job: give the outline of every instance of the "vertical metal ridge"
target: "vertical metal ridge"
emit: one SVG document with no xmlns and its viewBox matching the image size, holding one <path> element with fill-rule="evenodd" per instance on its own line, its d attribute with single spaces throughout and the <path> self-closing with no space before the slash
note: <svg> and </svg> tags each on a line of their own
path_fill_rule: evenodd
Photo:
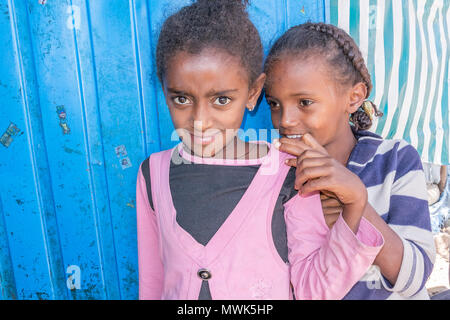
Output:
<svg viewBox="0 0 450 320">
<path fill-rule="evenodd" d="M 53 299 L 59 299 L 59 295 L 66 291 L 54 286 L 58 283 L 58 275 L 65 274 L 57 271 L 58 267 L 53 265 L 58 262 L 53 261 L 52 252 L 52 247 L 49 243 L 47 219 L 43 203 L 43 199 L 41 183 L 41 178 L 36 170 L 37 166 L 37 158 L 35 142 L 33 136 L 33 130 L 30 117 L 30 107 L 27 94 L 28 91 L 26 78 L 24 72 L 24 68 L 20 42 L 17 24 L 17 18 L 16 11 L 13 0 L 8 0 L 8 6 L 10 10 L 11 23 L 13 42 L 16 52 L 19 79 L 20 79 L 22 103 L 24 110 L 27 138 L 29 142 L 28 146 L 31 160 L 34 185 L 35 187 L 41 224 L 41 230 L 44 241 L 44 246 L 51 289 Z M 25 9 L 28 26 L 28 30 L 30 42 L 30 46 L 34 65 L 34 57 L 29 20 L 28 10 Z M 52 204 L 54 218 L 56 223 L 55 205 L 53 199 L 53 191 L 49 183 L 49 192 L 52 196 L 51 200 Z M 62 250 L 58 232 L 56 236 L 59 252 L 55 253 L 62 257 Z M 48 159 L 45 153 L 45 159 L 48 178 L 51 181 Z M 46 150 L 45 139 L 42 133 L 42 144 Z M 37 102 L 40 115 L 42 114 L 39 102 Z M 36 80 L 36 72 L 34 67 L 33 72 L 34 77 Z"/>
<path fill-rule="evenodd" d="M 146 113 L 147 114 L 144 104 L 143 95 L 143 86 L 141 76 L 141 66 L 140 49 L 138 39 L 138 34 L 136 18 L 135 4 L 135 0 L 129 0 L 130 12 L 131 32 L 132 30 L 133 47 L 136 69 L 136 75 L 138 84 L 139 102 L 141 123 L 141 127 L 143 132 L 142 134 L 144 145 L 144 153 L 147 157 L 148 152 L 147 139 Z"/>
<path fill-rule="evenodd" d="M 1 250 L 0 261 L 0 300 L 8 299 L 17 300 L 17 290 L 13 267 L 7 232 L 6 223 L 4 216 L 1 194 L 0 195 L 0 246 Z"/>
<path fill-rule="evenodd" d="M 54 194 L 51 182 L 52 180 L 51 176 L 50 163 L 48 159 L 48 155 L 47 151 L 45 135 L 42 133 L 41 137 L 43 146 L 46 166 L 48 168 L 47 173 L 49 182 L 48 186 L 51 196 L 51 201 L 53 212 L 54 223 L 56 228 L 58 228 L 58 222 L 56 212 L 56 206 L 54 200 Z M 60 276 L 60 280 L 65 280 L 65 274 L 64 265 L 62 264 L 63 260 L 62 249 L 59 231 L 55 232 L 56 239 L 58 248 L 58 253 L 61 264 L 59 268 L 56 266 L 54 267 L 60 269 L 59 273 L 53 271 L 54 277 Z M 28 30 L 29 37 L 30 41 L 30 45 L 31 55 L 33 58 L 33 74 L 37 84 L 36 67 L 35 58 L 33 45 L 32 38 L 32 33 L 30 27 L 30 19 L 28 10 L 25 10 L 27 18 Z M 65 299 L 68 295 L 68 291 L 64 281 L 64 285 L 60 285 L 64 288 L 60 293 L 64 295 Z M 41 105 L 39 99 L 37 99 L 37 105 L 39 108 L 39 114 L 42 115 Z M 42 117 L 41 115 L 39 123 L 42 129 L 44 127 Z M 59 280 L 56 277 L 55 280 Z"/>
<path fill-rule="evenodd" d="M 58 222 L 56 212 L 56 206 L 54 200 L 54 193 L 53 188 L 51 183 L 52 179 L 46 144 L 46 140 L 43 131 L 41 135 L 44 153 L 46 168 L 48 168 L 47 173 L 49 183 L 48 186 L 51 196 L 51 203 L 53 211 L 54 225 L 58 230 Z M 59 230 L 55 233 L 57 243 L 58 251 L 57 253 L 61 262 L 60 266 L 53 266 L 61 271 L 50 273 L 50 276 L 53 274 L 57 283 L 59 283 L 58 280 L 60 281 L 65 280 L 65 271 L 63 263 L 63 252 L 60 239 Z M 33 45 L 32 38 L 32 33 L 30 27 L 30 22 L 29 11 L 25 10 L 26 14 L 28 27 L 28 31 L 30 42 L 31 55 L 33 58 L 33 74 L 37 84 L 36 65 Z M 67 287 L 64 281 L 61 285 L 63 289 L 60 293 L 63 297 L 56 296 L 57 299 L 63 298 L 68 298 L 68 291 Z M 37 105 L 39 108 L 39 114 L 41 115 L 39 123 L 42 129 L 44 127 L 42 117 L 42 112 L 41 105 L 39 99 L 37 99 Z M 37 97 L 39 97 L 39 92 L 37 88 Z M 59 279 L 57 278 L 59 273 Z M 53 283 L 54 281 L 51 277 Z"/>
<path fill-rule="evenodd" d="M 86 106 L 83 82 L 81 72 L 80 57 L 76 32 L 76 28 L 72 29 L 74 43 L 76 64 L 76 72 L 78 84 L 78 89 L 80 98 L 80 102 L 82 110 L 81 114 L 82 118 L 83 131 L 85 150 L 87 163 L 89 168 L 88 172 L 89 182 L 89 188 L 90 190 L 95 230 L 97 242 L 97 249 L 99 253 L 100 272 L 103 289 L 106 299 L 108 299 L 108 293 L 104 276 L 104 254 L 102 245 L 102 235 L 99 229 L 99 218 L 96 195 L 95 192 L 95 180 L 92 173 L 93 168 L 91 162 L 91 155 L 89 137 L 87 126 Z M 70 0 L 71 7 L 73 7 L 72 0 Z"/>
<path fill-rule="evenodd" d="M 323 22 L 329 24 L 330 22 L 329 11 L 330 5 L 329 0 L 323 0 Z"/>
<path fill-rule="evenodd" d="M 151 75 L 154 81 L 155 76 L 155 74 L 157 78 L 155 67 L 156 69 L 156 48 L 154 45 L 152 34 L 152 30 L 151 23 L 152 22 L 151 13 L 149 9 L 149 2 L 150 1 L 146 0 L 146 7 L 148 20 L 149 40 L 151 52 L 151 56 L 155 62 L 155 64 L 151 63 L 152 69 L 152 73 Z M 161 130 L 159 112 L 158 94 L 156 85 L 152 85 L 154 94 L 156 115 L 157 119 L 156 118 L 157 128 L 159 149 L 160 151 L 162 147 L 161 140 Z M 156 79 L 156 83 L 160 80 Z M 154 54 L 155 51 L 155 56 Z"/>
<path fill-rule="evenodd" d="M 285 31 L 284 29 L 283 33 L 285 32 L 291 27 L 290 22 L 289 4 L 289 0 L 283 0 L 284 2 L 284 8 L 285 12 L 284 16 L 285 20 Z"/>
<path fill-rule="evenodd" d="M 107 199 L 108 209 L 109 218 L 111 222 L 111 231 L 113 244 L 114 256 L 116 257 L 115 261 L 116 271 L 116 276 L 119 293 L 119 296 L 122 297 L 120 286 L 120 282 L 118 270 L 116 244 L 113 230 L 111 205 L 110 192 L 106 169 L 106 160 L 103 141 L 103 134 L 101 116 L 99 97 L 97 81 L 97 71 L 95 60 L 95 55 L 93 39 L 91 25 L 91 20 L 89 0 L 86 0 L 86 11 L 89 34 L 89 42 L 91 50 L 94 89 L 95 93 L 96 105 L 98 117 L 97 118 L 97 126 L 98 124 L 100 138 L 102 142 L 101 145 L 101 151 L 103 166 L 103 174 L 105 182 L 106 194 Z"/>
</svg>

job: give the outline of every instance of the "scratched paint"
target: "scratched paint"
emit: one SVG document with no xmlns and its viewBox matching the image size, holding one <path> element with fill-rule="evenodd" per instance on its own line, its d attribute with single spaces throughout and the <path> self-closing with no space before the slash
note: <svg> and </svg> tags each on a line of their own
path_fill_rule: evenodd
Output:
<svg viewBox="0 0 450 320">
<path fill-rule="evenodd" d="M 11 144 L 13 141 L 13 137 L 23 134 L 19 128 L 13 123 L 11 122 L 7 129 L 6 130 L 2 135 L 0 138 L 0 142 L 4 147 L 8 148 Z"/>
<path fill-rule="evenodd" d="M 119 162 L 122 169 L 123 170 L 132 167 L 131 161 L 129 157 L 127 156 L 128 154 L 125 145 L 120 145 L 116 147 L 115 148 L 115 152 L 118 158 L 119 158 Z"/>
<path fill-rule="evenodd" d="M 70 129 L 67 123 L 67 114 L 64 105 L 61 105 L 56 107 L 56 112 L 58 116 L 59 120 L 59 124 L 63 131 L 63 134 L 68 134 L 70 133 Z"/>
<path fill-rule="evenodd" d="M 121 158 L 119 157 L 126 157 L 128 154 L 126 150 L 126 147 L 124 145 L 120 145 L 116 147 L 115 148 L 115 152 L 117 156 L 117 157 Z"/>
</svg>

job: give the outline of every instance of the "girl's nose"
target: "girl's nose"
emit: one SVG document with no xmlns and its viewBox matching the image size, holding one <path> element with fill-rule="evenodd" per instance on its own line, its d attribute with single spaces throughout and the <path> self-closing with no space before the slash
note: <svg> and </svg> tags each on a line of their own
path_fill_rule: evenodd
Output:
<svg viewBox="0 0 450 320">
<path fill-rule="evenodd" d="M 280 129 L 283 128 L 287 129 L 299 126 L 300 122 L 299 116 L 298 113 L 296 106 L 295 108 L 285 108 L 285 109 L 281 111 L 280 121 L 279 126 L 280 124 Z"/>
<path fill-rule="evenodd" d="M 193 117 L 194 129 L 196 131 L 203 132 L 211 127 L 211 115 L 208 109 L 208 105 L 200 102 L 201 103 L 197 103 L 194 107 Z"/>
</svg>

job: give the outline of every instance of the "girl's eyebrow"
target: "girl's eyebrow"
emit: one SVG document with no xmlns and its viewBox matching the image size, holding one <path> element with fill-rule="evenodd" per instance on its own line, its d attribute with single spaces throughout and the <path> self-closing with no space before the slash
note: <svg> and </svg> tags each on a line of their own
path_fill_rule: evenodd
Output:
<svg viewBox="0 0 450 320">
<path fill-rule="evenodd" d="M 230 89 L 226 90 L 218 91 L 211 90 L 206 94 L 209 96 L 213 96 L 224 95 L 234 92 L 239 91 L 239 89 Z"/>
<path fill-rule="evenodd" d="M 167 91 L 175 94 L 184 95 L 190 95 L 187 92 L 173 88 L 167 88 Z"/>
<path fill-rule="evenodd" d="M 238 91 L 240 90 L 238 89 L 229 89 L 227 90 L 218 91 L 210 90 L 211 91 L 207 92 L 207 96 L 213 96 L 224 95 Z M 167 91 L 174 94 L 185 95 L 191 96 L 190 95 L 190 94 L 184 91 L 173 88 L 167 88 Z"/>
<path fill-rule="evenodd" d="M 312 93 L 306 92 L 297 92 L 299 93 L 294 93 L 289 96 L 293 96 L 291 97 L 299 96 L 306 96 L 313 95 Z"/>
</svg>

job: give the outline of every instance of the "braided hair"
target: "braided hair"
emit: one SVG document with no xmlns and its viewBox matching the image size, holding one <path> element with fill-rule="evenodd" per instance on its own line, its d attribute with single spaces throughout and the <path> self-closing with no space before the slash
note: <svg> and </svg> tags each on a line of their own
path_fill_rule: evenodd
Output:
<svg viewBox="0 0 450 320">
<path fill-rule="evenodd" d="M 272 47 L 266 60 L 263 70 L 267 73 L 274 62 L 277 61 L 282 54 L 301 54 L 306 58 L 312 56 L 319 55 L 325 58 L 329 64 L 335 71 L 333 74 L 337 82 L 346 85 L 354 85 L 360 82 L 364 83 L 367 89 L 366 100 L 369 96 L 372 88 L 371 78 L 361 53 L 358 47 L 352 38 L 343 30 L 331 24 L 309 22 L 304 24 L 290 28 L 285 34 L 278 39 Z M 350 119 L 356 130 L 366 130 L 370 128 L 372 124 L 371 116 L 365 112 L 361 106 L 357 111 L 351 114 Z M 378 117 L 383 115 L 371 101 L 374 111 L 374 115 Z"/>
<path fill-rule="evenodd" d="M 210 48 L 223 50 L 231 55 L 239 58 L 249 77 L 249 81 L 251 85 L 262 72 L 263 56 L 263 50 L 261 41 L 258 31 L 249 18 L 246 8 L 248 4 L 248 0 L 198 0 L 192 4 L 184 7 L 166 19 L 160 31 L 156 51 L 156 58 L 157 74 L 160 81 L 162 83 L 170 59 L 180 52 L 187 52 L 191 54 L 197 54 L 206 48 Z"/>
</svg>

